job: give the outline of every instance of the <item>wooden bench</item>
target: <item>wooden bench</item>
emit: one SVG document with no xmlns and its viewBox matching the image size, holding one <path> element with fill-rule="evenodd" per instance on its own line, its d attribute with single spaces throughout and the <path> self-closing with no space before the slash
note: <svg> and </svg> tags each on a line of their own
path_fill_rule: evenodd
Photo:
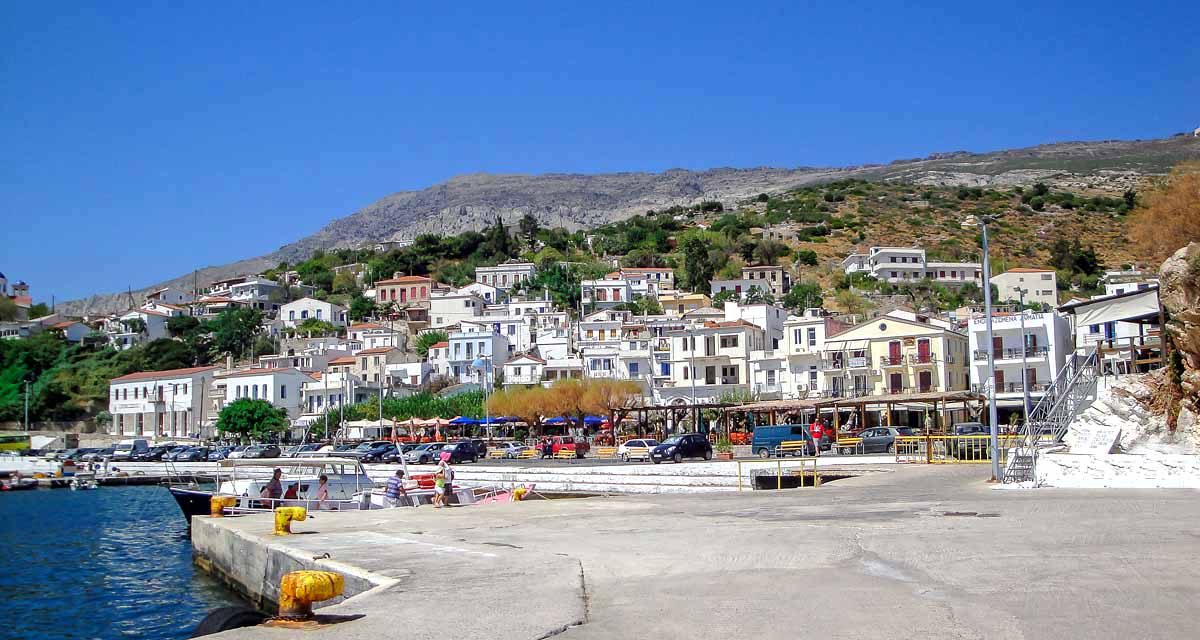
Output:
<svg viewBox="0 0 1200 640">
<path fill-rule="evenodd" d="M 521 451 L 518 456 L 518 459 L 532 459 L 540 457 L 539 449 L 535 448 L 529 448 Z"/>
<path fill-rule="evenodd" d="M 561 449 L 552 455 L 554 459 L 576 459 L 576 451 L 573 449 Z"/>
<path fill-rule="evenodd" d="M 617 447 L 606 447 L 597 447 L 593 450 L 597 458 L 611 459 L 616 457 L 617 453 Z"/>
<path fill-rule="evenodd" d="M 493 448 L 488 450 L 486 454 L 486 459 L 503 459 L 505 456 L 505 450 L 497 448 Z"/>
<path fill-rule="evenodd" d="M 811 455 L 811 443 L 807 440 L 792 440 L 782 442 L 776 447 L 774 452 L 777 457 L 781 457 L 785 455 L 801 456 L 802 455 Z"/>
<path fill-rule="evenodd" d="M 627 447 L 623 458 L 627 460 L 639 459 L 650 460 L 650 449 L 647 447 Z"/>
</svg>

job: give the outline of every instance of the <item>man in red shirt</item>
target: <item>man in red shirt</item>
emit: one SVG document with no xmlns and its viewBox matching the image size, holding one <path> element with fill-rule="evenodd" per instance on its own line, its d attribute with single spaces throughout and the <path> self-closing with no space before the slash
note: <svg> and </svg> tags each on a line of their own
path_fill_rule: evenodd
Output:
<svg viewBox="0 0 1200 640">
<path fill-rule="evenodd" d="M 821 441 L 825 434 L 825 427 L 822 421 L 819 417 L 815 417 L 814 420 L 810 426 L 810 431 L 813 441 L 814 450 L 813 455 L 818 457 L 820 454 L 821 446 Z"/>
</svg>

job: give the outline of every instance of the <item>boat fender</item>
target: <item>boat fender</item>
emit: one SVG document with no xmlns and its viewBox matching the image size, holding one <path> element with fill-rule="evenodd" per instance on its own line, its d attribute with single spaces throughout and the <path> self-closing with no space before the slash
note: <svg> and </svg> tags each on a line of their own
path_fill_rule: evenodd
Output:
<svg viewBox="0 0 1200 640">
<path fill-rule="evenodd" d="M 292 534 L 291 527 L 292 521 L 303 521 L 307 519 L 307 509 L 303 507 L 289 506 L 275 508 L 274 534 L 279 536 Z"/>
<path fill-rule="evenodd" d="M 342 594 L 344 589 L 344 577 L 338 573 L 325 571 L 301 570 L 287 573 L 281 579 L 278 617 L 291 620 L 312 618 L 312 603 L 331 599 Z"/>
</svg>

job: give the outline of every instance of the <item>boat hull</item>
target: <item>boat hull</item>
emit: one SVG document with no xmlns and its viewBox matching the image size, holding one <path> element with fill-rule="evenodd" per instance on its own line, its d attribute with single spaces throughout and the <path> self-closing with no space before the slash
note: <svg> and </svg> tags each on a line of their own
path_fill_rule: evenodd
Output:
<svg viewBox="0 0 1200 640">
<path fill-rule="evenodd" d="M 211 511 L 211 502 L 212 492 L 174 487 L 168 487 L 170 492 L 188 521 L 195 515 L 209 515 Z"/>
</svg>

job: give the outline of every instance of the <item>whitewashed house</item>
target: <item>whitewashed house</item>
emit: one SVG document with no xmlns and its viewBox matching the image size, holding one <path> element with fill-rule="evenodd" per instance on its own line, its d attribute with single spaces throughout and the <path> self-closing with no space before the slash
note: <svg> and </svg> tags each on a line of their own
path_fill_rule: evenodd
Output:
<svg viewBox="0 0 1200 640">
<path fill-rule="evenodd" d="M 329 323 L 336 327 L 344 327 L 348 324 L 346 311 L 342 306 L 308 297 L 282 305 L 280 309 L 280 319 L 286 328 L 294 328 L 307 320 L 312 319 Z"/>
<path fill-rule="evenodd" d="M 429 299 L 429 310 L 430 328 L 441 328 L 477 318 L 482 315 L 487 301 L 475 293 L 462 290 L 454 290 L 445 292 L 435 292 Z"/>
<path fill-rule="evenodd" d="M 522 262 L 513 260 L 494 266 L 481 266 L 476 268 L 476 282 L 491 286 L 505 292 L 520 282 L 530 280 L 536 275 L 537 269 L 533 263 Z"/>
<path fill-rule="evenodd" d="M 154 372 L 139 372 L 111 379 L 108 394 L 109 412 L 112 416 L 111 435 L 122 437 L 172 438 L 209 437 L 214 433 L 202 426 L 205 409 L 205 401 L 219 367 L 206 366 Z"/>
</svg>

